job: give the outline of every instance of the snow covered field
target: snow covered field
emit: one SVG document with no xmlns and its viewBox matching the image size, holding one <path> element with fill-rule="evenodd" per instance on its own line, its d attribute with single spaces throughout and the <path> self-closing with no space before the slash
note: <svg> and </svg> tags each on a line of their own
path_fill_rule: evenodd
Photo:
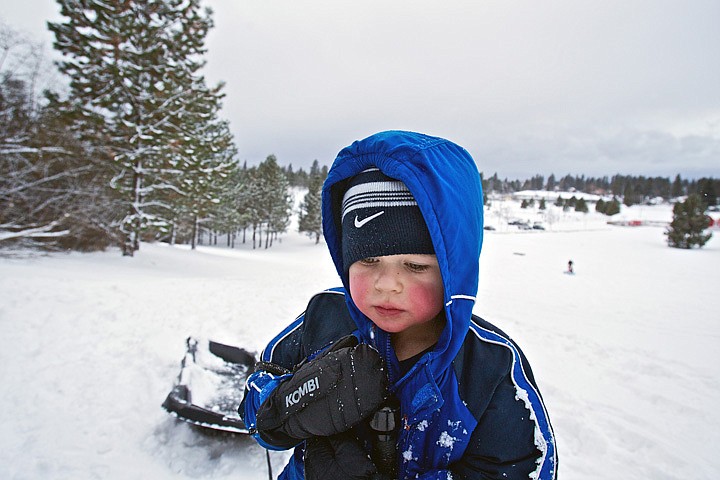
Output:
<svg viewBox="0 0 720 480">
<path fill-rule="evenodd" d="M 302 311 L 311 294 L 339 283 L 324 245 L 290 232 L 269 251 L 202 246 L 198 250 L 145 243 L 135 258 L 124 258 L 116 252 L 0 258 L 0 384 L 0 479 L 267 479 L 264 452 L 246 437 L 204 433 L 171 417 L 160 407 L 177 374 L 188 334 L 257 350 L 275 333 Z M 551 221 L 534 210 L 520 211 L 515 204 L 494 202 L 486 221 L 498 229 L 485 234 L 477 312 L 518 340 L 532 364 L 557 434 L 561 478 L 571 480 L 610 479 L 716 479 L 720 470 L 720 373 L 720 230 L 702 250 L 668 249 L 662 227 L 608 227 L 605 216 L 553 210 Z M 671 220 L 670 206 L 626 208 L 616 219 Z M 524 217 L 545 222 L 546 231 L 520 231 L 503 223 L 503 217 Z M 576 276 L 563 274 L 569 258 L 575 262 Z M 276 474 L 286 454 L 271 454 Z"/>
</svg>

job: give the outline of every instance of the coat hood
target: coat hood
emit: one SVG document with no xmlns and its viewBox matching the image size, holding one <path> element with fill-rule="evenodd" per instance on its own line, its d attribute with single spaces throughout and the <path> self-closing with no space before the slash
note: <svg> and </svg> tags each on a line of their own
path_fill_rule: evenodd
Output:
<svg viewBox="0 0 720 480">
<path fill-rule="evenodd" d="M 339 152 L 322 187 L 322 214 L 324 235 L 332 258 L 345 288 L 348 307 L 363 340 L 376 345 L 390 344 L 381 340 L 386 334 L 374 331 L 372 322 L 359 311 L 350 297 L 347 270 L 343 264 L 341 225 L 341 206 L 348 179 L 369 168 L 376 167 L 387 176 L 403 181 L 417 202 L 430 234 L 442 276 L 447 323 L 435 349 L 420 362 L 428 364 L 430 371 L 436 378 L 443 375 L 459 350 L 469 326 L 478 286 L 479 262 L 483 236 L 483 219 L 482 190 L 479 172 L 473 159 L 465 149 L 445 139 L 404 131 L 385 131 L 355 142 Z"/>
</svg>

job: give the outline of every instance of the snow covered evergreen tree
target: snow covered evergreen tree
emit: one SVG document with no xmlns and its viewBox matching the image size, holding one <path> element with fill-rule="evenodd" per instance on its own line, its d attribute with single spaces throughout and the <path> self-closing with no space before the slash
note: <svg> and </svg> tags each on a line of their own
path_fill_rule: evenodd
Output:
<svg viewBox="0 0 720 480">
<path fill-rule="evenodd" d="M 182 216 L 192 225 L 191 246 L 195 248 L 199 226 L 220 215 L 225 191 L 230 189 L 229 179 L 232 170 L 236 167 L 234 160 L 236 149 L 227 122 L 218 119 L 218 111 L 220 107 L 218 93 L 206 89 L 201 85 L 197 85 L 195 98 L 189 99 L 184 107 L 189 118 L 196 117 L 197 121 L 188 121 L 183 124 L 178 138 L 165 157 L 170 161 L 169 172 L 177 171 L 176 183 L 178 190 L 171 193 L 175 200 L 170 202 L 174 207 L 173 212 L 178 216 Z M 167 179 L 169 184 L 173 179 Z"/>
<path fill-rule="evenodd" d="M 174 208 L 187 205 L 184 199 L 198 192 L 189 187 L 192 182 L 206 182 L 210 171 L 222 174 L 222 168 L 211 168 L 198 176 L 184 173 L 191 166 L 208 161 L 223 165 L 224 159 L 202 157 L 214 151 L 211 136 L 198 140 L 190 139 L 204 129 L 203 122 L 214 122 L 215 103 L 219 102 L 218 90 L 208 90 L 199 71 L 203 65 L 204 43 L 208 30 L 212 27 L 211 10 L 200 10 L 200 0 L 58 0 L 65 21 L 48 24 L 56 36 L 55 47 L 65 56 L 59 65 L 61 71 L 70 76 L 70 98 L 72 107 L 86 116 L 101 118 L 99 124 L 113 161 L 114 175 L 113 183 L 124 203 L 125 214 L 119 226 L 124 235 L 122 248 L 124 255 L 131 255 L 138 249 L 141 235 L 148 227 L 166 231 L 172 225 Z"/>
<path fill-rule="evenodd" d="M 282 169 L 278 165 L 275 155 L 270 155 L 261 164 L 256 167 L 240 169 L 233 174 L 234 182 L 231 186 L 234 206 L 238 212 L 232 215 L 233 220 L 238 222 L 236 229 L 243 229 L 243 243 L 245 243 L 245 230 L 251 227 L 253 249 L 262 246 L 263 234 L 265 235 L 265 248 L 272 246 L 272 241 L 278 234 L 286 231 L 289 223 L 293 200 L 289 190 L 289 183 Z"/>
<path fill-rule="evenodd" d="M 270 155 L 257 167 L 256 186 L 259 190 L 256 202 L 258 217 L 266 229 L 265 248 L 271 246 L 272 239 L 275 235 L 286 231 L 289 223 L 293 200 L 289 192 L 289 184 L 274 155 Z"/>
<path fill-rule="evenodd" d="M 666 232 L 668 244 L 670 247 L 689 249 L 695 246 L 702 247 L 711 239 L 712 233 L 703 233 L 709 227 L 709 218 L 705 213 L 707 206 L 698 194 L 690 194 L 686 201 L 676 203 L 673 208 L 673 219 L 670 226 Z"/>
<path fill-rule="evenodd" d="M 299 232 L 304 232 L 311 236 L 315 236 L 315 243 L 318 244 L 322 233 L 321 208 L 321 192 L 324 179 L 321 174 L 318 162 L 315 160 L 311 169 L 308 187 L 308 192 L 300 206 L 299 221 Z"/>
<path fill-rule="evenodd" d="M 239 207 L 240 200 L 244 186 L 244 178 L 247 170 L 238 166 L 237 164 L 233 164 L 233 168 L 224 179 L 223 186 L 220 190 L 217 203 L 209 220 L 206 224 L 207 227 L 216 232 L 227 234 L 227 247 L 234 248 L 238 231 L 245 229 L 249 224 L 247 218 Z M 245 239 L 243 235 L 243 244 Z"/>
<path fill-rule="evenodd" d="M 253 249 L 256 249 L 257 236 L 261 221 L 260 207 L 257 200 L 260 196 L 261 186 L 258 178 L 257 167 L 247 168 L 245 165 L 240 172 L 239 179 L 234 195 L 235 208 L 237 209 L 238 228 L 243 230 L 243 243 L 246 243 L 246 233 L 248 228 L 252 228 L 252 235 Z"/>
</svg>

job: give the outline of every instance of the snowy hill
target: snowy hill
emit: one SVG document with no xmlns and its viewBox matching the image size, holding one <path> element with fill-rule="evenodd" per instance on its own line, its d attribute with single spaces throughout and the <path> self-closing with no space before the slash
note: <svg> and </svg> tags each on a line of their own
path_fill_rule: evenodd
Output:
<svg viewBox="0 0 720 480">
<path fill-rule="evenodd" d="M 302 310 L 312 293 L 339 283 L 324 246 L 296 233 L 288 233 L 270 249 L 253 251 L 247 248 L 201 247 L 197 250 L 145 243 L 135 258 L 123 258 L 118 251 L 0 259 L 0 378 L 4 387 L 0 405 L 0 479 L 66 478 L 77 479 L 267 479 L 264 453 L 247 438 L 205 434 L 173 418 L 159 407 L 175 380 L 188 334 L 257 350 Z M 703 250 L 668 249 L 662 227 L 620 227 L 608 225 L 606 216 L 557 211 L 551 223 L 534 209 L 520 209 L 516 202 L 494 202 L 485 217 L 498 230 L 485 232 L 477 313 L 502 328 L 520 343 L 532 364 L 557 434 L 561 477 L 574 480 L 609 479 L 715 479 L 720 466 L 715 450 L 720 443 L 720 378 L 717 374 L 720 300 L 720 230 Z M 670 206 L 624 208 L 620 216 L 669 222 Z M 512 216 L 544 221 L 547 230 L 521 231 L 502 222 Z M 563 275 L 568 259 L 575 260 L 576 275 Z M 276 474 L 287 454 L 272 453 Z"/>
</svg>

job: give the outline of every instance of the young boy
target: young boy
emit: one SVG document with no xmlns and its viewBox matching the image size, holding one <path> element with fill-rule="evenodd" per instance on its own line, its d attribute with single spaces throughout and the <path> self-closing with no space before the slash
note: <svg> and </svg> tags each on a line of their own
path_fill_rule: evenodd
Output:
<svg viewBox="0 0 720 480">
<path fill-rule="evenodd" d="M 556 479 L 557 460 L 552 427 L 528 363 L 518 346 L 495 326 L 472 314 L 477 290 L 483 227 L 482 188 L 476 164 L 464 149 L 447 140 L 410 132 L 388 131 L 354 143 L 339 153 L 324 184 L 322 204 L 324 236 L 344 287 L 320 293 L 311 299 L 305 312 L 269 343 L 251 377 L 241 409 L 245 422 L 261 445 L 274 449 L 296 448 L 293 456 L 279 479 L 334 479 Z"/>
</svg>

